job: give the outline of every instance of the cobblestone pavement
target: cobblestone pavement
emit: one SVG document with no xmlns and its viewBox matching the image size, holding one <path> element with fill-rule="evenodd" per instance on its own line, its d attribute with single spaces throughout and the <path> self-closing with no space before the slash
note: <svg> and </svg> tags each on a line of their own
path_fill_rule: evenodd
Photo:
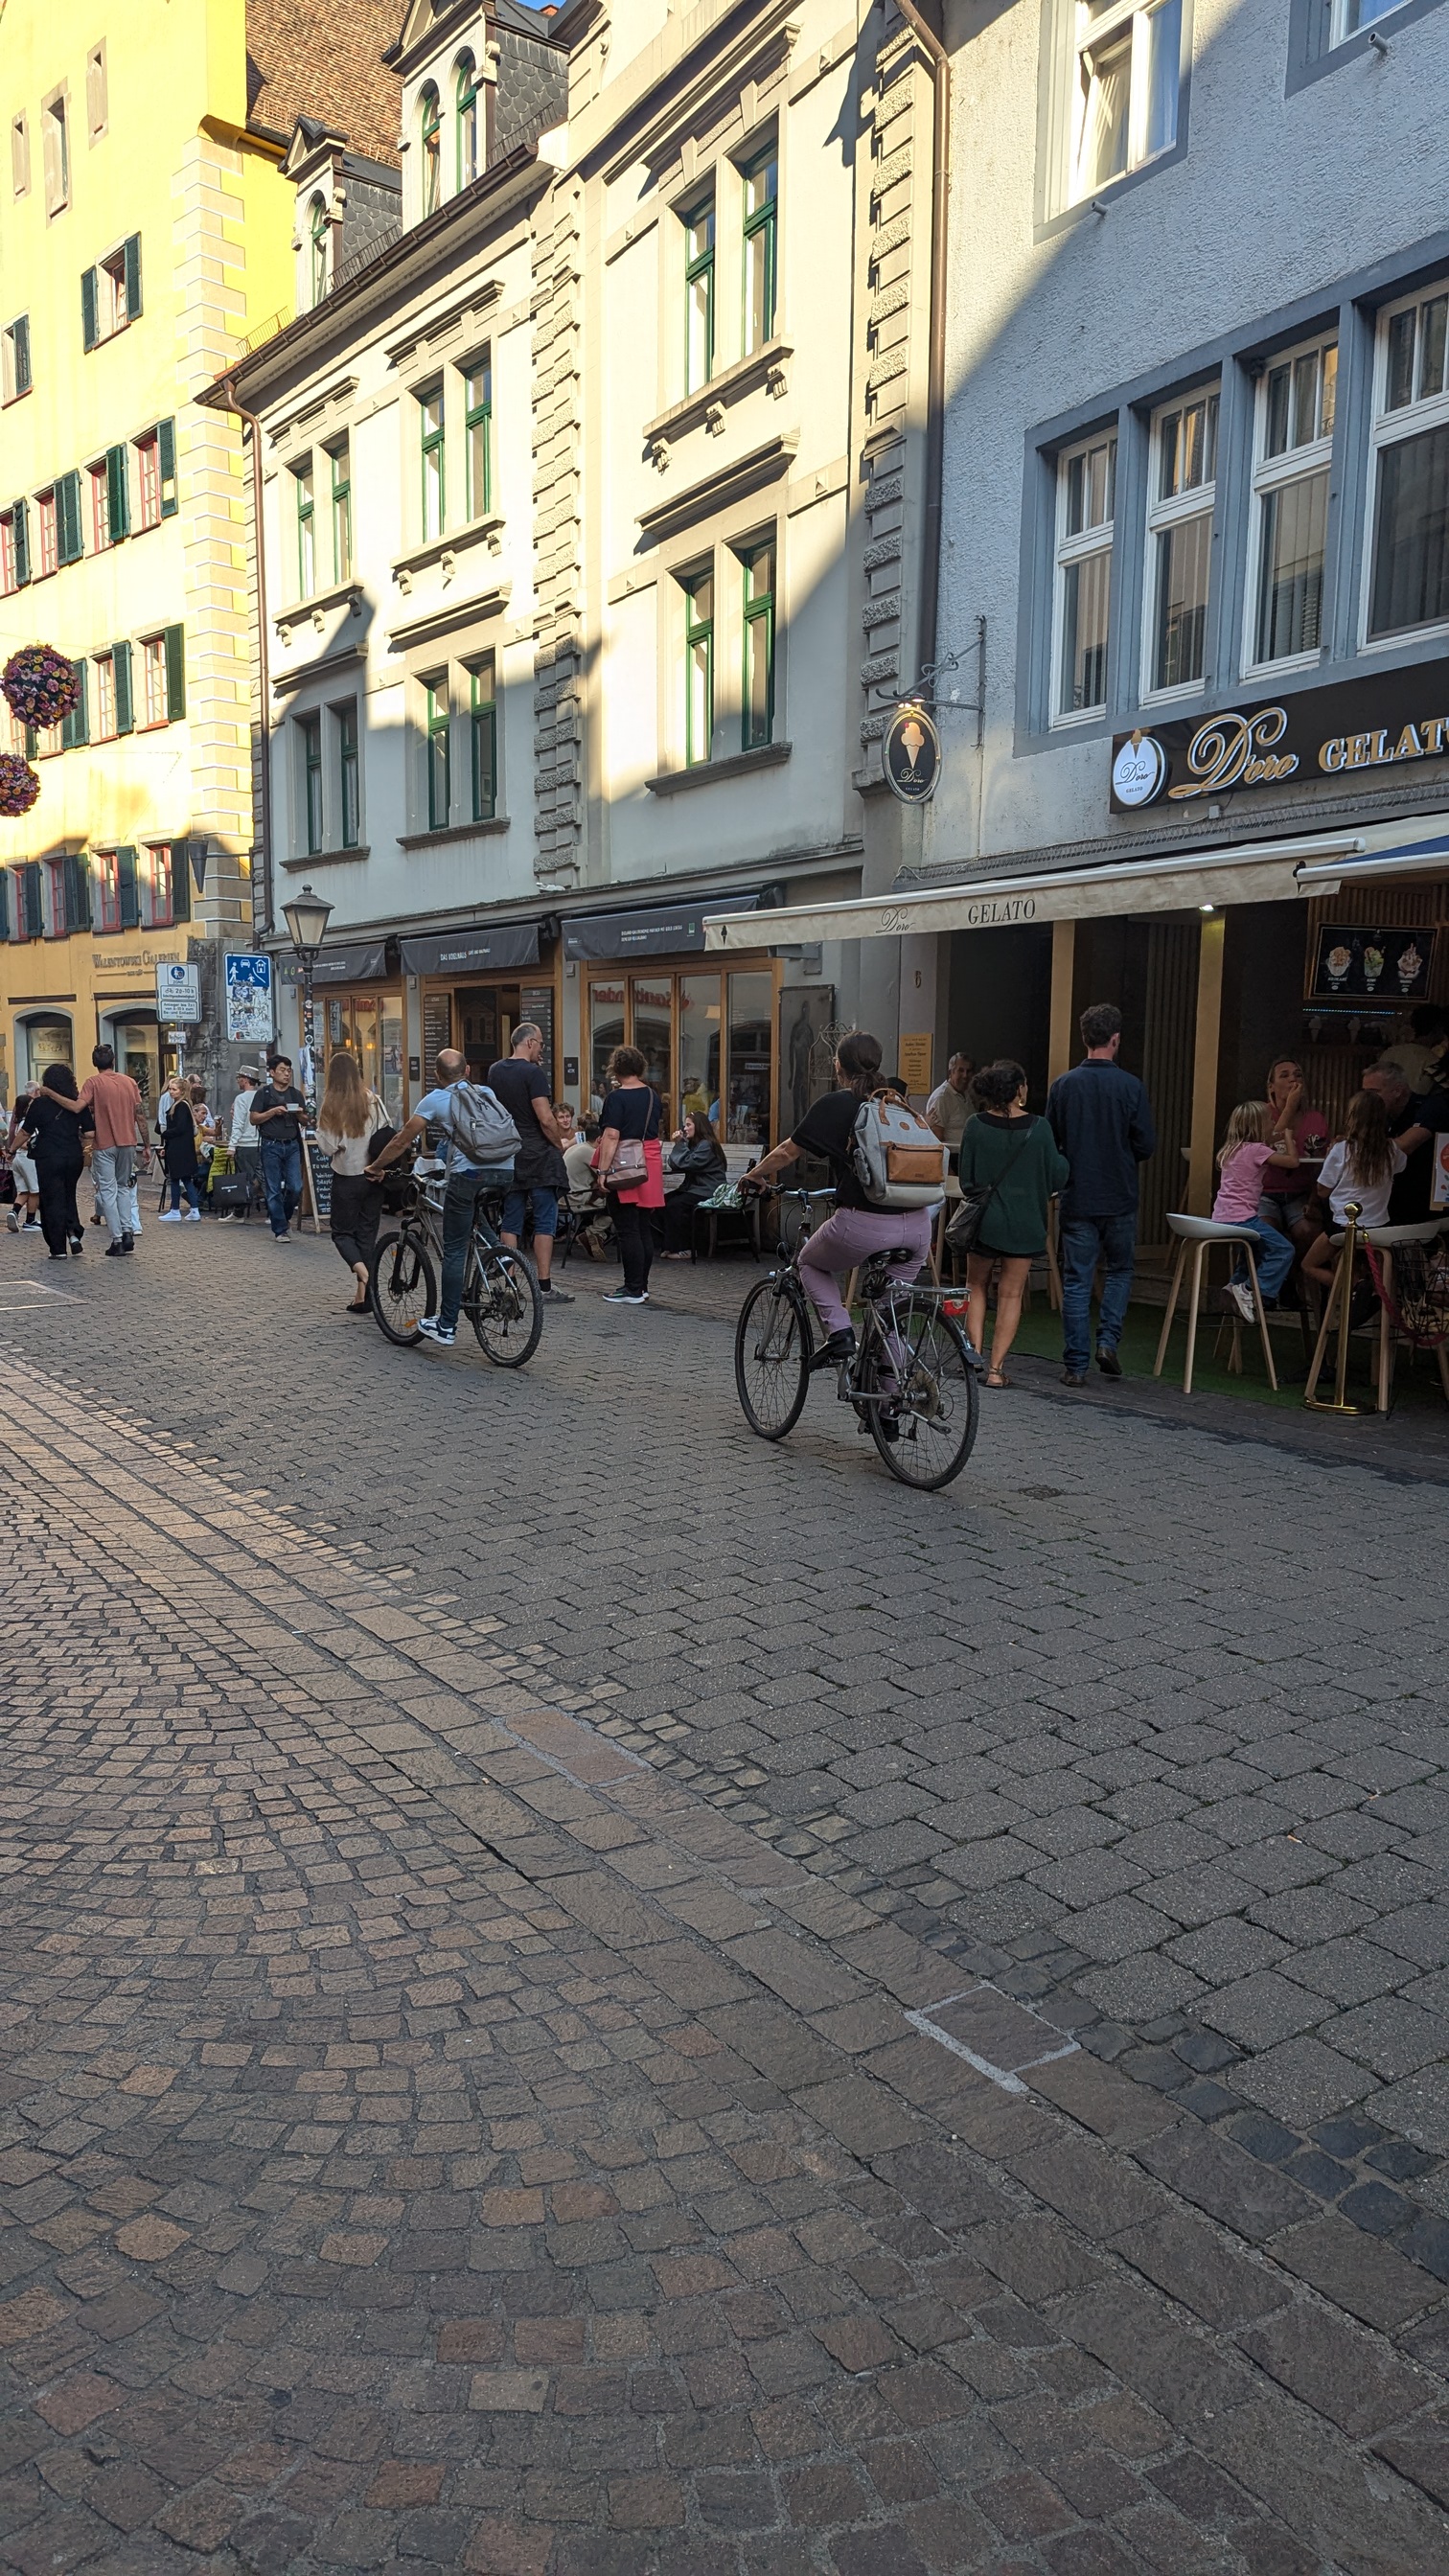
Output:
<svg viewBox="0 0 1449 2576">
<path fill-rule="evenodd" d="M 50 1277 L 0 1238 L 10 1549 L 0 2104 L 0 2361 L 5 2373 L 0 2562 L 25 2572 L 469 2568 L 500 2576 L 911 2570 L 1393 2571 L 1449 2569 L 1442 1856 L 1433 1485 L 1029 1400 L 991 1409 L 968 1477 L 941 1499 L 901 1494 L 819 1395 L 786 1451 L 756 1445 L 733 1417 L 725 1327 L 678 1311 L 565 1310 L 520 1379 L 466 1354 L 399 1354 L 344 1317 L 335 1255 L 208 1227 Z"/>
</svg>

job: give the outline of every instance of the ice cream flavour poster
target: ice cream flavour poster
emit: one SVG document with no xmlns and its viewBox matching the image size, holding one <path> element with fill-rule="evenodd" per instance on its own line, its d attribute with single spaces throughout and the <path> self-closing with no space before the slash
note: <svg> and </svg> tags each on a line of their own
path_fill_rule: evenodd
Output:
<svg viewBox="0 0 1449 2576">
<path fill-rule="evenodd" d="M 1437 933 L 1432 927 L 1382 928 L 1329 924 L 1319 929 L 1309 998 L 1368 997 L 1381 1002 L 1422 1001 L 1428 994 Z"/>
</svg>

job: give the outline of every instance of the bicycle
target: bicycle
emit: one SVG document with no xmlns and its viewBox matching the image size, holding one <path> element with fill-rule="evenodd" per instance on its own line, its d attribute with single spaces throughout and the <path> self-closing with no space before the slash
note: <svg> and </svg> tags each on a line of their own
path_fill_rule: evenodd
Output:
<svg viewBox="0 0 1449 2576">
<path fill-rule="evenodd" d="M 939 1490 L 959 1475 L 971 1453 L 978 1428 L 980 1358 L 961 1326 L 967 1300 L 933 1286 L 891 1283 L 888 1267 L 906 1255 L 888 1250 L 870 1257 L 860 1268 L 858 1292 L 863 1314 L 856 1352 L 837 1372 L 838 1395 L 854 1407 L 861 1432 L 869 1431 L 884 1462 L 899 1480 L 919 1491 Z M 814 1314 L 798 1272 L 799 1251 L 812 1230 L 810 1203 L 834 1192 L 780 1191 L 781 1202 L 801 1204 L 804 1218 L 783 1266 L 753 1285 L 742 1306 L 735 1337 L 735 1378 L 741 1408 L 753 1432 L 772 1443 L 789 1435 L 803 1410 L 816 1350 Z"/>
<path fill-rule="evenodd" d="M 437 1312 L 446 1174 L 413 1171 L 405 1184 L 397 1232 L 378 1239 L 370 1264 L 369 1297 L 373 1315 L 386 1337 L 401 1348 L 421 1342 L 420 1319 Z M 518 1369 L 531 1358 L 542 1333 L 543 1300 L 534 1268 L 522 1252 L 500 1244 L 482 1215 L 476 1217 L 467 1250 L 461 1313 L 470 1321 L 482 1351 L 495 1366 Z"/>
</svg>

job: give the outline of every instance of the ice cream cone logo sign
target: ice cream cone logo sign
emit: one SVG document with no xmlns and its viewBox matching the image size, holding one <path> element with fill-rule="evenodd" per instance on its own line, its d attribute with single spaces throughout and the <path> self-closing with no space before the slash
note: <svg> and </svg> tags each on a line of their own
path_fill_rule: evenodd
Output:
<svg viewBox="0 0 1449 2576">
<path fill-rule="evenodd" d="M 1133 731 L 1115 754 L 1112 772 L 1112 792 L 1123 806 L 1134 807 L 1152 801 L 1159 792 L 1166 774 L 1166 759 L 1160 742 L 1139 728 Z"/>
<path fill-rule="evenodd" d="M 882 743 L 882 763 L 885 780 L 897 797 L 906 802 L 921 803 L 933 796 L 939 777 L 941 753 L 940 740 L 935 724 L 923 705 L 910 701 L 897 709 L 886 729 Z"/>
</svg>

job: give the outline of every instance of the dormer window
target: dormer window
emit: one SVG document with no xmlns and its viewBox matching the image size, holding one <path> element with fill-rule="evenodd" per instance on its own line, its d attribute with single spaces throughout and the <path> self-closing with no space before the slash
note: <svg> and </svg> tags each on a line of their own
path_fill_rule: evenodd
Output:
<svg viewBox="0 0 1449 2576">
<path fill-rule="evenodd" d="M 422 182 L 421 207 L 425 218 L 436 212 L 441 200 L 441 111 L 437 89 L 430 83 L 422 92 L 420 102 L 420 134 L 422 158 L 421 178 Z"/>
<path fill-rule="evenodd" d="M 311 201 L 309 216 L 309 269 L 310 303 L 313 310 L 323 302 L 328 290 L 328 243 L 329 225 L 326 203 L 319 193 Z"/>
<path fill-rule="evenodd" d="M 466 53 L 459 61 L 456 76 L 457 151 L 457 186 L 460 191 L 469 186 L 479 175 L 479 90 L 476 69 L 472 55 Z"/>
</svg>

